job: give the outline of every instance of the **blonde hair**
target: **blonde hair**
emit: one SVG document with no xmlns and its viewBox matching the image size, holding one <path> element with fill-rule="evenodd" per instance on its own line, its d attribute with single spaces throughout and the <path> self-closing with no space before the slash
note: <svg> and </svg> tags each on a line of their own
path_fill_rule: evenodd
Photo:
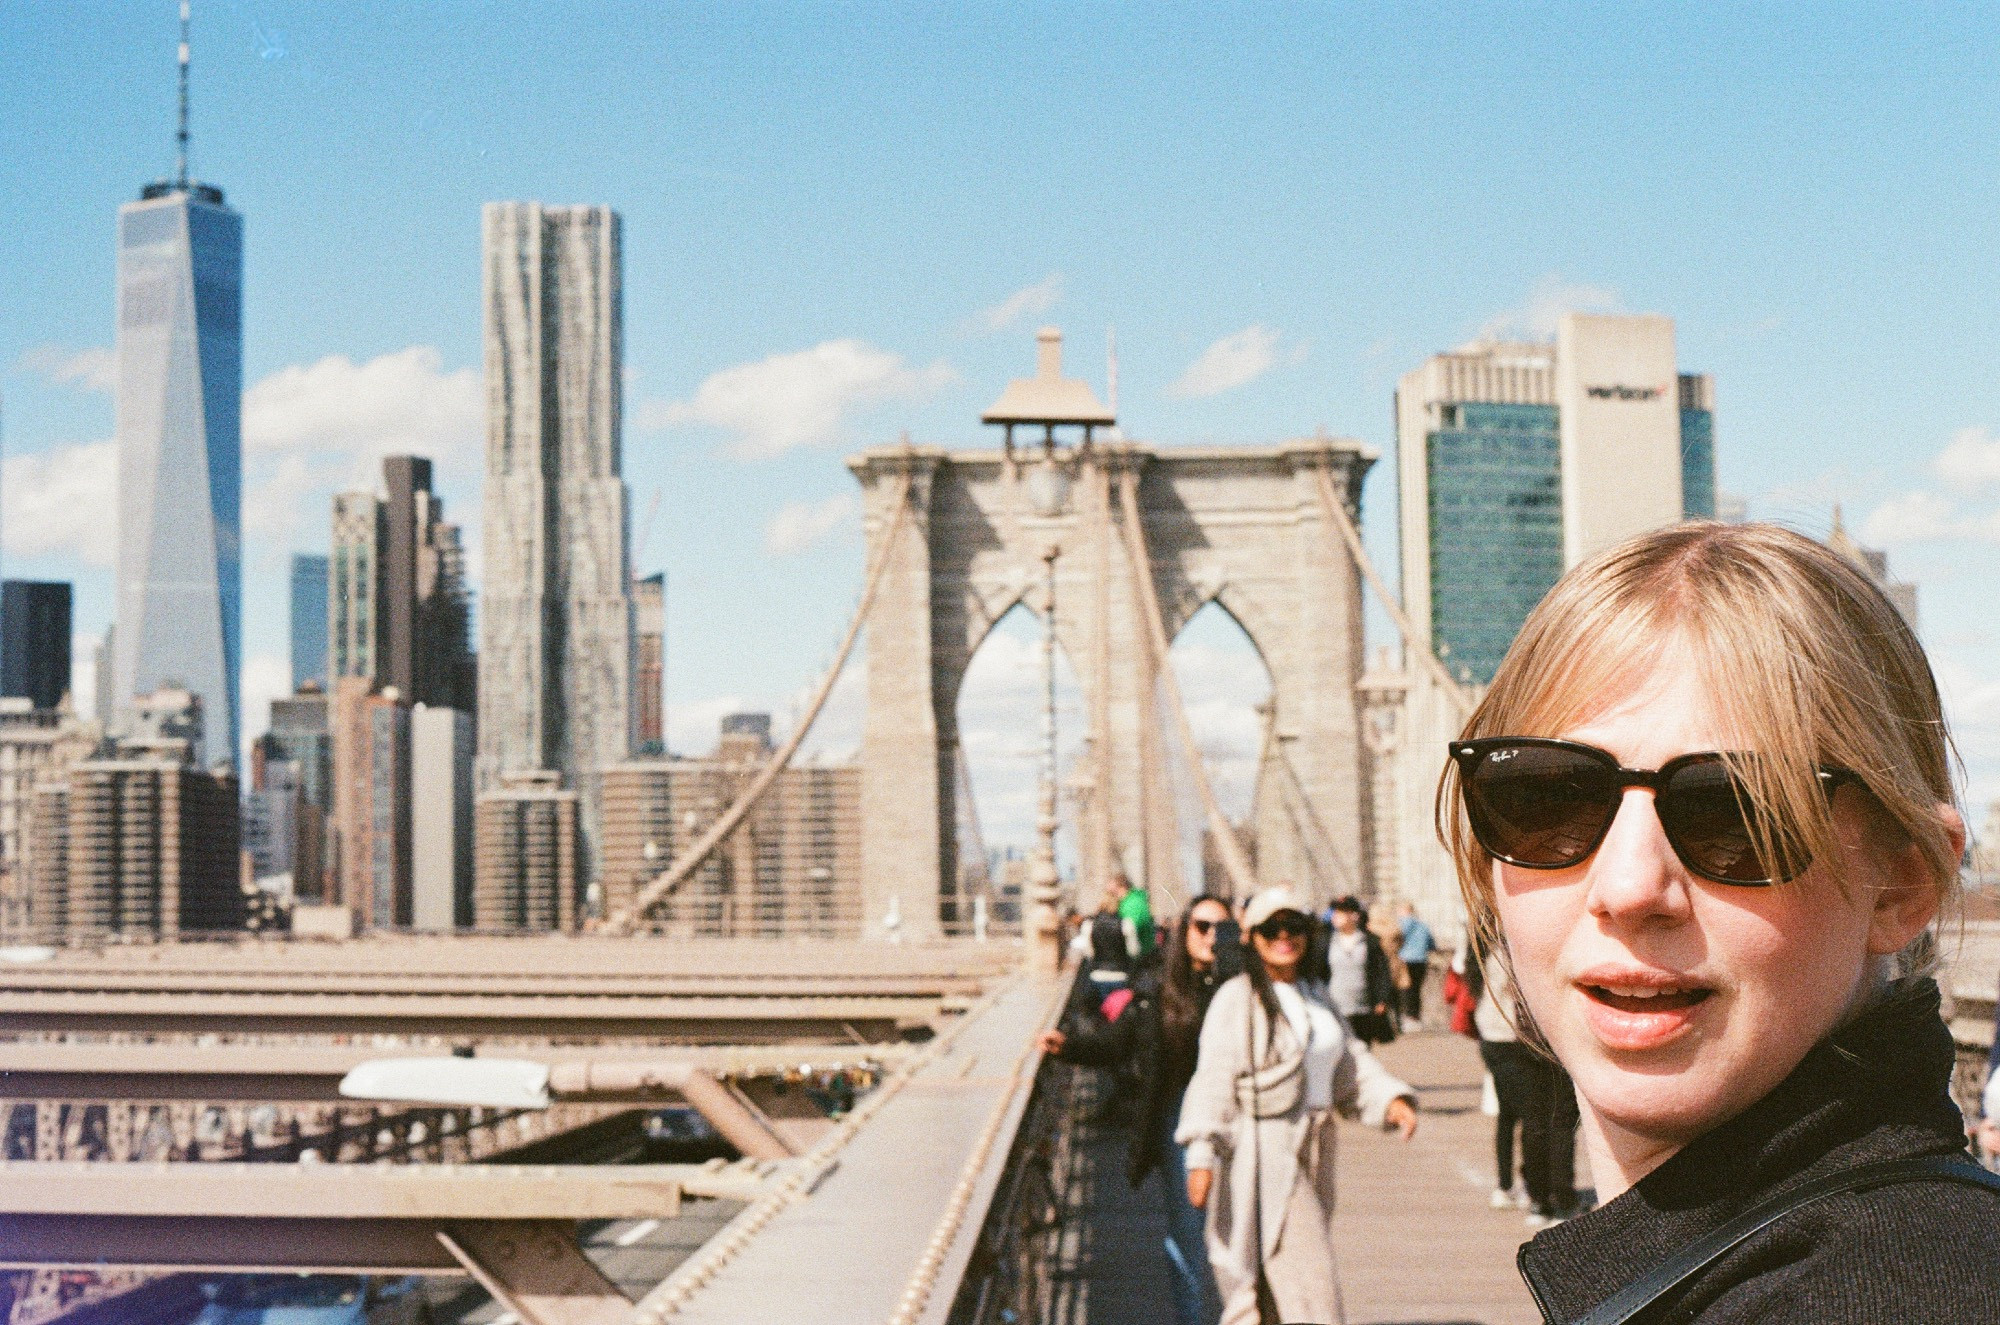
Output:
<svg viewBox="0 0 2000 1325">
<path fill-rule="evenodd" d="M 1630 693 L 1631 682 L 1676 648 L 1692 661 L 1732 747 L 1724 753 L 1760 813 L 1750 817 L 1759 853 L 1788 878 L 1809 859 L 1825 863 L 1845 890 L 1829 802 L 1815 773 L 1824 766 L 1849 770 L 1920 857 L 1937 892 L 1941 915 L 1956 909 L 1959 859 L 1939 806 L 1954 804 L 1952 750 L 1933 673 L 1913 631 L 1876 585 L 1853 564 L 1814 540 L 1780 526 L 1690 521 L 1630 539 L 1572 568 L 1531 613 L 1483 699 L 1465 725 L 1462 737 L 1559 736 Z M 1437 793 L 1437 831 L 1454 858 L 1471 928 L 1488 951 L 1501 951 L 1493 901 L 1492 859 L 1471 835 L 1453 761 L 1447 761 Z"/>
</svg>

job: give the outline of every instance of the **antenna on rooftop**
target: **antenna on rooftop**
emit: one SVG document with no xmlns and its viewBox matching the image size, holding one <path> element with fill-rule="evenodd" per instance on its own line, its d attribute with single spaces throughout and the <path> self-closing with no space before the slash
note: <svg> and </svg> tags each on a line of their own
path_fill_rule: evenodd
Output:
<svg viewBox="0 0 2000 1325">
<path fill-rule="evenodd" d="M 179 77 L 177 146 L 178 150 L 176 186 L 185 192 L 189 184 L 188 156 L 189 138 L 190 14 L 190 0 L 181 0 L 179 13 L 181 33 L 178 54 Z"/>
</svg>

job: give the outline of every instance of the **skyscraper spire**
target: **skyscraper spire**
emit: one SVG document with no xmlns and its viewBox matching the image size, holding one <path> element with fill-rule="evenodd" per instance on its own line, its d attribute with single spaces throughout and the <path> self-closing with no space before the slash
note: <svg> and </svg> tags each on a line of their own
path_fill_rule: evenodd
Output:
<svg viewBox="0 0 2000 1325">
<path fill-rule="evenodd" d="M 179 13 L 181 33 L 178 51 L 179 80 L 178 89 L 177 169 L 176 186 L 185 192 L 189 183 L 188 157 L 189 139 L 190 16 L 190 0 L 181 0 Z"/>
</svg>

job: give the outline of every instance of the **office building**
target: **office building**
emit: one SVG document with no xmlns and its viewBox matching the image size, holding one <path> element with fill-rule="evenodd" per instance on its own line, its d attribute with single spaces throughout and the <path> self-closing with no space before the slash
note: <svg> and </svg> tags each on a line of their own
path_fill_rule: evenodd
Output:
<svg viewBox="0 0 2000 1325">
<path fill-rule="evenodd" d="M 387 497 L 381 509 L 381 549 L 378 627 L 379 681 L 397 689 L 407 703 L 470 709 L 469 607 L 458 528 L 443 518 L 443 501 L 431 491 L 432 466 L 428 458 L 394 455 L 383 460 Z"/>
<path fill-rule="evenodd" d="M 474 736 L 470 713 L 419 704 L 410 713 L 413 924 L 419 930 L 448 930 L 473 924 Z"/>
<path fill-rule="evenodd" d="M 1478 343 L 1431 359 L 1401 379 L 1396 395 L 1402 605 L 1417 635 L 1408 646 L 1432 649 L 1451 675 L 1473 691 L 1489 682 L 1528 614 L 1567 567 L 1635 533 L 1716 511 L 1713 381 L 1678 371 L 1673 322 L 1666 317 L 1564 314 L 1554 344 Z M 1392 805 L 1393 850 L 1376 853 L 1377 892 L 1410 900 L 1446 941 L 1455 941 L 1463 916 L 1452 866 L 1435 840 L 1431 811 L 1440 754 L 1463 716 L 1428 669 L 1405 657 L 1401 669 L 1379 664 L 1366 679 L 1375 697 L 1366 716 L 1372 794 L 1378 805 Z"/>
<path fill-rule="evenodd" d="M 469 647 L 469 603 L 462 546 L 457 526 L 443 519 L 443 502 L 430 491 L 431 462 L 418 456 L 391 456 L 383 461 L 388 497 L 360 491 L 339 494 L 333 501 L 328 623 L 332 675 L 363 677 L 379 686 L 393 687 L 409 702 L 471 709 L 473 676 Z"/>
<path fill-rule="evenodd" d="M 622 277 L 619 217 L 606 207 L 550 207 L 523 202 L 487 204 L 483 217 L 485 379 L 488 385 L 484 544 L 486 559 L 480 621 L 478 733 L 480 786 L 491 789 L 505 773 L 552 771 L 578 794 L 585 878 L 594 872 L 601 772 L 630 753 L 633 620 L 628 546 L 629 500 L 621 474 Z"/>
<path fill-rule="evenodd" d="M 342 493 L 334 502 L 329 589 L 330 666 L 334 676 L 330 720 L 334 792 L 330 826 L 339 898 L 364 927 L 424 925 L 450 928 L 469 883 L 446 884 L 442 913 L 430 907 L 419 920 L 413 820 L 422 796 L 413 783 L 412 706 L 470 715 L 476 678 L 468 645 L 469 611 L 459 530 L 443 517 L 443 502 L 431 491 L 432 463 L 420 456 L 391 456 L 384 459 L 384 495 L 366 492 Z M 469 840 L 468 827 L 451 840 Z M 460 868 L 446 856 L 447 870 Z"/>
<path fill-rule="evenodd" d="M 290 639 L 292 690 L 297 693 L 310 684 L 324 691 L 328 682 L 329 584 L 330 557 L 314 554 L 293 554 L 290 566 Z"/>
<path fill-rule="evenodd" d="M 331 815 L 334 780 L 328 697 L 310 680 L 300 693 L 271 700 L 269 729 L 252 749 L 253 778 L 260 758 L 267 768 L 283 765 L 290 769 L 294 792 L 289 813 L 292 832 L 290 852 L 294 899 L 311 905 L 326 902 L 333 886 L 332 873 Z"/>
<path fill-rule="evenodd" d="M 250 759 L 253 784 L 244 797 L 242 826 L 243 850 L 250 856 L 253 879 L 263 880 L 280 875 L 295 877 L 299 831 L 299 814 L 302 803 L 299 766 L 288 760 L 271 758 L 267 744 L 253 741 Z"/>
<path fill-rule="evenodd" d="M 324 813 L 330 812 L 332 804 L 333 762 L 327 695 L 311 685 L 299 693 L 271 700 L 269 728 L 265 740 L 272 757 L 298 764 L 301 797 Z"/>
<path fill-rule="evenodd" d="M 687 936 L 734 937 L 856 937 L 860 930 L 860 771 L 858 766 L 796 764 L 782 771 L 745 820 L 671 896 L 652 910 L 646 923 L 663 932 Z M 725 718 L 717 751 L 710 758 L 637 760 L 613 767 L 605 773 L 603 904 L 607 913 L 619 913 L 712 824 L 768 762 L 772 752 L 768 714 L 738 714 Z"/>
<path fill-rule="evenodd" d="M 413 899 L 411 885 L 410 711 L 393 689 L 376 693 L 365 677 L 337 677 L 328 708 L 333 755 L 333 808 L 331 818 L 333 901 L 348 908 L 361 928 L 403 928 L 413 923 Z"/>
<path fill-rule="evenodd" d="M 71 585 L 66 582 L 7 580 L 0 583 L 0 696 L 29 699 L 36 709 L 53 710 L 61 706 L 71 687 Z"/>
<path fill-rule="evenodd" d="M 29 882 L 36 847 L 32 827 L 32 799 L 41 785 L 60 780 L 69 766 L 96 753 L 102 735 L 101 725 L 62 711 L 39 708 L 26 698 L 0 698 L 0 936 L 25 937 L 35 930 Z"/>
<path fill-rule="evenodd" d="M 135 936 L 171 939 L 187 933 L 241 929 L 246 909 L 241 877 L 238 784 L 228 765 L 202 768 L 193 761 L 203 747 L 200 695 L 168 688 L 141 698 L 135 709 L 135 734 L 37 784 L 31 802 L 29 872 L 36 929 L 50 939 L 73 941 Z"/>
<path fill-rule="evenodd" d="M 1713 516 L 1715 504 L 1712 380 L 1677 373 L 1672 320 L 1662 317 L 1567 314 L 1555 344 L 1479 344 L 1436 357 L 1402 379 L 1396 397 L 1403 607 L 1454 675 L 1478 685 L 1488 682 L 1528 612 L 1569 565 L 1632 534 L 1689 516 Z"/>
<path fill-rule="evenodd" d="M 382 501 L 371 492 L 359 491 L 336 494 L 332 506 L 328 600 L 329 695 L 335 692 L 340 678 L 359 677 L 374 685 L 380 678 L 378 607 L 381 591 L 381 546 L 384 538 Z"/>
<path fill-rule="evenodd" d="M 94 688 L 92 715 L 106 731 L 113 726 L 117 713 L 115 679 L 114 675 L 115 627 L 107 627 L 93 654 L 93 684 Z"/>
<path fill-rule="evenodd" d="M 1893 579 L 1889 573 L 1887 552 L 1862 546 L 1846 529 L 1841 507 L 1837 502 L 1834 508 L 1831 529 L 1825 541 L 1826 545 L 1865 573 L 1882 591 L 1913 631 L 1919 629 L 1918 593 L 1914 583 Z"/>
<path fill-rule="evenodd" d="M 197 764 L 237 759 L 241 628 L 240 547 L 243 221 L 218 188 L 188 178 L 186 150 L 186 41 L 183 33 L 181 161 L 175 178 L 150 184 L 118 213 L 116 431 L 118 466 L 117 642 L 111 682 L 119 727 L 132 698 L 172 683 L 201 696 L 208 746 L 197 754 Z"/>
<path fill-rule="evenodd" d="M 665 755 L 665 573 L 661 572 L 634 582 L 635 652 L 634 685 L 634 752 L 644 758 Z"/>
<path fill-rule="evenodd" d="M 473 925 L 480 930 L 514 932 L 569 931 L 578 926 L 581 915 L 577 829 L 578 797 L 560 785 L 559 775 L 549 770 L 501 774 L 496 788 L 477 797 Z"/>
</svg>

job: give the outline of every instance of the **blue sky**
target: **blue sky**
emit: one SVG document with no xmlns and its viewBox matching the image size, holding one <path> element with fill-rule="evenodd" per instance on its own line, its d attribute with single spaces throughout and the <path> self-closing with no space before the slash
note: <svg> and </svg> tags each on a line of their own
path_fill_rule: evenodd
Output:
<svg viewBox="0 0 2000 1325">
<path fill-rule="evenodd" d="M 1365 503 L 1371 544 L 1392 558 L 1391 392 L 1398 373 L 1487 329 L 1541 335 L 1564 305 L 1664 312 L 1677 319 L 1682 368 L 1716 375 L 1719 480 L 1763 515 L 1823 530 L 1832 501 L 1922 589 L 1926 637 L 1949 689 L 1977 806 L 2000 793 L 2000 672 L 1991 586 L 2000 572 L 2000 198 L 1995 13 L 1971 7 L 1237 6 L 302 4 L 196 0 L 194 167 L 246 215 L 246 651 L 252 732 L 285 658 L 284 555 L 326 546 L 326 499 L 394 449 L 434 454 L 449 506 L 477 533 L 480 424 L 478 206 L 502 197 L 613 204 L 625 217 L 627 460 L 636 524 L 661 494 L 639 567 L 671 575 L 670 694 L 679 745 L 704 749 L 717 711 L 741 703 L 788 711 L 838 637 L 861 574 L 845 453 L 900 434 L 952 446 L 980 443 L 976 413 L 1028 366 L 1037 322 L 1065 327 L 1072 369 L 1102 384 L 1106 326 L 1117 326 L 1126 432 L 1157 442 L 1267 442 L 1325 427 L 1385 451 Z M 0 273 L 7 574 L 75 579 L 80 634 L 110 619 L 110 397 L 97 387 L 112 338 L 114 210 L 171 165 L 175 3 L 1 4 L 0 183 L 15 231 Z M 1253 670 L 1222 630 L 1206 630 L 1218 748 L 1233 750 Z"/>
</svg>

